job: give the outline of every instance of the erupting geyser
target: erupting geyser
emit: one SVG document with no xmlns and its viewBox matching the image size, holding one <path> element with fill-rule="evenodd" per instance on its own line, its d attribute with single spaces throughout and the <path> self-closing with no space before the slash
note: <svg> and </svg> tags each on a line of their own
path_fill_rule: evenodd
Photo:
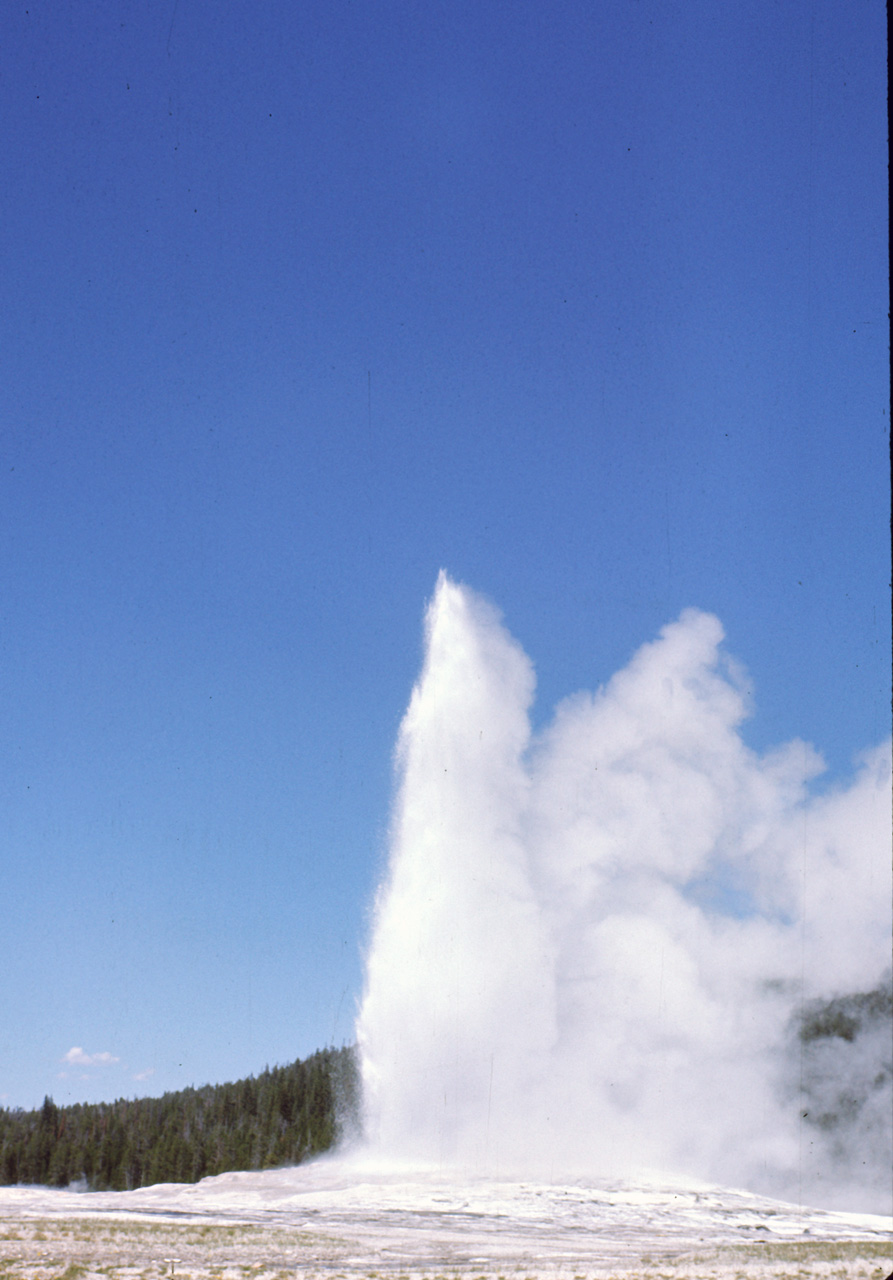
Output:
<svg viewBox="0 0 893 1280">
<path fill-rule="evenodd" d="M 528 715 L 535 685 L 531 664 L 488 603 L 442 574 L 427 614 L 427 657 L 400 732 L 390 865 L 378 898 L 357 1035 L 362 1053 L 366 1142 L 378 1158 L 495 1174 L 635 1176 L 645 1170 L 684 1173 L 814 1203 L 882 1212 L 890 1209 L 891 1119 L 890 947 L 891 943 L 890 746 L 867 752 L 849 789 L 813 797 L 807 784 L 823 767 L 815 751 L 799 740 L 760 757 L 737 733 L 748 706 L 716 617 L 688 609 L 599 691 L 565 700 L 545 732 L 532 737 Z"/>
</svg>

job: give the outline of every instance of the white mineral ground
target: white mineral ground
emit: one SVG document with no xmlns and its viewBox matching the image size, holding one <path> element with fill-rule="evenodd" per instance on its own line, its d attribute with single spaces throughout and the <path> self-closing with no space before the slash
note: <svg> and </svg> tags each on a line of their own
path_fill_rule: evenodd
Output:
<svg viewBox="0 0 893 1280">
<path fill-rule="evenodd" d="M 0 1188 L 0 1275 L 6 1280 L 151 1280 L 165 1274 L 195 1280 L 239 1280 L 248 1275 L 283 1280 L 286 1276 L 403 1277 L 548 1277 L 552 1280 L 645 1276 L 706 1278 L 834 1276 L 883 1280 L 893 1271 L 892 1220 L 878 1215 L 819 1210 L 687 1180 L 633 1184 L 593 1180 L 544 1183 L 470 1178 L 462 1181 L 432 1169 L 376 1169 L 358 1160 L 333 1158 L 262 1173 L 227 1173 L 192 1185 L 168 1184 L 120 1193 L 89 1193 L 33 1187 Z"/>
</svg>

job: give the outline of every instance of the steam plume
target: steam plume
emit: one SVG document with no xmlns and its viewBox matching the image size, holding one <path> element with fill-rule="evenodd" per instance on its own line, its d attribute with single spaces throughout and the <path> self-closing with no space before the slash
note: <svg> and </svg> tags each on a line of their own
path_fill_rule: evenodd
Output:
<svg viewBox="0 0 893 1280">
<path fill-rule="evenodd" d="M 567 698 L 544 733 L 532 739 L 528 714 L 534 691 L 533 668 L 490 604 L 442 574 L 426 617 L 426 661 L 399 734 L 399 781 L 387 878 L 379 893 L 359 1024 L 367 1143 L 380 1157 L 497 1173 L 637 1175 L 645 1170 L 674 1171 L 839 1207 L 887 1210 L 892 1150 L 888 992 L 891 937 L 890 746 L 866 752 L 850 788 L 815 798 L 808 787 L 823 765 L 813 748 L 798 740 L 762 756 L 747 748 L 738 731 L 748 709 L 738 670 L 722 651 L 723 628 L 715 617 L 688 609 L 599 691 Z"/>
</svg>

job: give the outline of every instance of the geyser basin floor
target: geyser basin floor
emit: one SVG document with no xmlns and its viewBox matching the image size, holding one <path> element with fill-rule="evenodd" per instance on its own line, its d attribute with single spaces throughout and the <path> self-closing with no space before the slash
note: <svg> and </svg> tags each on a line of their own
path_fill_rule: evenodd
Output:
<svg viewBox="0 0 893 1280">
<path fill-rule="evenodd" d="M 805 1209 L 741 1192 L 691 1183 L 669 1186 L 596 1183 L 551 1184 L 473 1179 L 460 1182 L 430 1171 L 406 1170 L 384 1174 L 347 1161 L 322 1161 L 312 1165 L 257 1174 L 225 1174 L 193 1186 L 169 1184 L 127 1193 L 84 1194 L 35 1188 L 0 1188 L 0 1274 L 9 1280 L 75 1279 L 151 1280 L 173 1271 L 182 1280 L 233 1280 L 250 1275 L 270 1280 L 291 1276 L 498 1277 L 602 1278 L 653 1275 L 696 1278 L 826 1276 L 883 1279 L 893 1268 L 889 1220 L 876 1216 Z"/>
</svg>

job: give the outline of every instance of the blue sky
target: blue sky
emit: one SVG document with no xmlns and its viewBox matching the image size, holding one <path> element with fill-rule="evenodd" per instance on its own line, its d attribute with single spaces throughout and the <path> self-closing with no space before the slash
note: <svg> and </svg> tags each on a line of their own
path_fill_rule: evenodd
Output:
<svg viewBox="0 0 893 1280">
<path fill-rule="evenodd" d="M 755 691 L 747 739 L 758 750 L 802 735 L 826 756 L 825 786 L 849 776 L 855 755 L 889 733 L 888 391 L 885 14 L 879 2 L 497 4 L 146 2 L 29 3 L 8 9 L 0 55 L 3 144 L 0 340 L 0 869 L 5 907 L 0 1016 L 0 1103 L 9 1106 L 128 1096 L 237 1077 L 351 1038 L 372 894 L 383 865 L 395 734 L 422 656 L 421 617 L 440 567 L 493 599 L 538 668 L 540 723 L 562 695 L 599 685 L 687 605 L 717 613 Z"/>
</svg>

